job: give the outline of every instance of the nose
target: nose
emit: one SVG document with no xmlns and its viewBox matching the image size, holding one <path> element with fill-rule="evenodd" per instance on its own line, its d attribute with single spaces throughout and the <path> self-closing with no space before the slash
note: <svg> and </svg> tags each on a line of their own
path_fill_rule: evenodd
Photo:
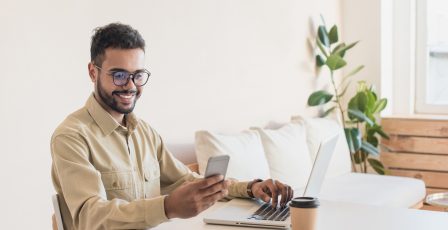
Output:
<svg viewBox="0 0 448 230">
<path fill-rule="evenodd" d="M 126 84 L 122 86 L 124 89 L 128 90 L 132 89 L 136 89 L 137 88 L 135 84 L 134 83 L 134 75 L 130 75 Z"/>
</svg>

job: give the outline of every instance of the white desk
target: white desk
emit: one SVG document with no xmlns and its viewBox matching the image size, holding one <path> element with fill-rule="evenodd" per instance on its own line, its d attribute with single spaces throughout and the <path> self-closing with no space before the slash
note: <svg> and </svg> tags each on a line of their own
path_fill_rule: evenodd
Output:
<svg viewBox="0 0 448 230">
<path fill-rule="evenodd" d="M 324 230 L 402 230 L 448 230 L 448 212 L 436 212 L 410 209 L 390 208 L 335 202 L 325 201 L 321 201 L 321 205 L 319 209 L 317 230 Z M 253 230 L 254 228 L 213 225 L 205 224 L 203 221 L 204 214 L 217 208 L 221 207 L 225 203 L 218 203 L 196 217 L 189 219 L 177 219 L 160 225 L 154 229 L 161 230 L 167 229 L 171 230 L 174 229 L 215 230 L 229 229 L 242 230 Z"/>
</svg>

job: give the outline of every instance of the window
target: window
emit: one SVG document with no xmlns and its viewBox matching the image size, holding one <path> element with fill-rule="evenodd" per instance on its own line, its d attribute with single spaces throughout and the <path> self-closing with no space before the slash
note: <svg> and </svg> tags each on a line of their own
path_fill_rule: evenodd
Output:
<svg viewBox="0 0 448 230">
<path fill-rule="evenodd" d="M 448 114 L 448 1 L 444 0 L 418 0 L 416 3 L 416 82 L 415 86 L 416 90 L 416 98 L 415 109 L 417 113 Z"/>
</svg>

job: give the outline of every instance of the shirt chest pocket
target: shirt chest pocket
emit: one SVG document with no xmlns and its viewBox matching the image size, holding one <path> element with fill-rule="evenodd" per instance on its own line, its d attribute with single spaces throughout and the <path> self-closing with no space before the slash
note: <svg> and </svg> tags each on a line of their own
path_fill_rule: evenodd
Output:
<svg viewBox="0 0 448 230">
<path fill-rule="evenodd" d="M 152 167 L 148 167 L 144 169 L 144 190 L 145 198 L 149 198 L 153 197 L 160 196 L 160 171 L 158 166 L 154 166 Z"/>
<path fill-rule="evenodd" d="M 102 172 L 101 175 L 104 187 L 106 191 L 108 201 L 115 198 L 122 199 L 129 201 L 136 199 L 135 183 L 132 171 L 123 171 L 121 172 Z"/>
</svg>

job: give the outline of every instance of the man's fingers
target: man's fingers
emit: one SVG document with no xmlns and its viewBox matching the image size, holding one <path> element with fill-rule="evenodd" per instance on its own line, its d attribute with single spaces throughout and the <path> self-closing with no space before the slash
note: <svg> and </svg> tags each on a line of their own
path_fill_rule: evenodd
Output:
<svg viewBox="0 0 448 230">
<path fill-rule="evenodd" d="M 228 182 L 226 181 L 222 181 L 202 189 L 201 188 L 200 192 L 202 196 L 208 196 L 224 190 L 227 190 L 228 186 Z"/>
<path fill-rule="evenodd" d="M 293 191 L 291 187 L 285 184 L 278 182 L 277 184 L 280 191 L 281 191 L 281 195 L 282 197 L 280 202 L 281 206 L 285 206 L 287 202 L 289 202 L 293 197 Z"/>
<path fill-rule="evenodd" d="M 223 176 L 221 175 L 217 175 L 213 176 L 199 180 L 193 183 L 197 183 L 200 189 L 206 188 L 211 186 L 222 181 L 223 180 Z"/>
<path fill-rule="evenodd" d="M 283 184 L 279 182 L 276 183 L 278 189 L 279 189 L 281 196 L 280 205 L 283 207 L 285 205 L 286 201 L 289 196 L 288 191 L 288 186 L 286 186 Z"/>
<path fill-rule="evenodd" d="M 271 201 L 273 207 L 277 207 L 277 206 L 279 202 L 279 197 L 281 194 L 280 205 L 284 207 L 293 197 L 294 196 L 294 192 L 292 188 L 288 185 L 274 180 L 273 179 L 269 179 L 262 182 L 260 182 L 255 190 L 253 190 L 254 196 L 261 199 L 265 202 L 267 202 Z"/>
<path fill-rule="evenodd" d="M 289 186 L 288 185 L 289 189 L 289 196 L 288 201 L 292 200 L 294 196 L 294 190 Z"/>
<path fill-rule="evenodd" d="M 265 202 L 267 203 L 270 202 L 271 198 L 269 195 L 263 192 L 262 196 L 261 194 L 261 199 Z"/>
<path fill-rule="evenodd" d="M 270 181 L 266 184 L 266 185 L 269 190 L 271 194 L 272 202 L 272 206 L 275 207 L 277 206 L 278 199 L 278 195 L 277 186 L 273 183 L 276 183 L 272 180 Z"/>
<path fill-rule="evenodd" d="M 222 190 L 220 191 L 205 197 L 202 199 L 202 203 L 206 204 L 210 204 L 211 203 L 212 205 L 217 201 L 227 196 L 228 194 L 228 190 Z"/>
</svg>

